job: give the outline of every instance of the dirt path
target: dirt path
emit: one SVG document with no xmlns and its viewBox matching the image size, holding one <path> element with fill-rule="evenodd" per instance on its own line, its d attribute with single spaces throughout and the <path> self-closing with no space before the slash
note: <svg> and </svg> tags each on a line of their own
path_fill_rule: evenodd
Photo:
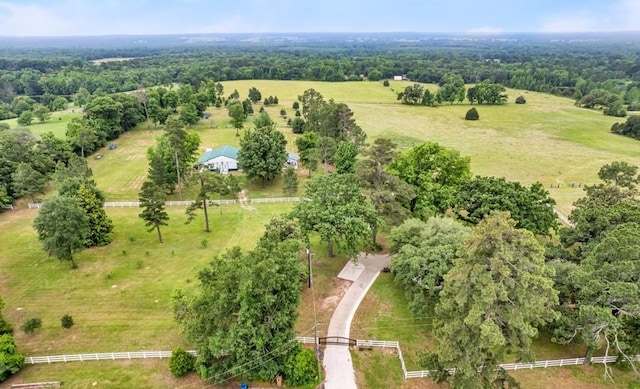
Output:
<svg viewBox="0 0 640 389">
<path fill-rule="evenodd" d="M 246 190 L 243 189 L 242 191 L 238 193 L 238 200 L 240 204 L 243 209 L 251 211 L 255 211 L 257 209 L 249 205 L 248 206 L 249 202 L 248 196 Z"/>
</svg>

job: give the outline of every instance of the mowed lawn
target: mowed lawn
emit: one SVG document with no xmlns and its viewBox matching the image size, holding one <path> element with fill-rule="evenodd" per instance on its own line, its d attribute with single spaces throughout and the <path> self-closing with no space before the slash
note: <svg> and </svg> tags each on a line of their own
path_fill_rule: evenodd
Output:
<svg viewBox="0 0 640 389">
<path fill-rule="evenodd" d="M 264 226 L 273 214 L 286 212 L 292 204 L 255 205 L 256 211 L 249 211 L 236 206 L 212 207 L 210 214 L 212 233 L 204 233 L 203 217 L 199 216 L 192 224 L 185 225 L 184 207 L 167 208 L 170 215 L 169 226 L 162 228 L 165 244 L 158 244 L 156 232 L 147 232 L 142 220 L 138 218 L 139 208 L 110 208 L 106 210 L 115 223 L 114 241 L 106 247 L 90 249 L 77 254 L 78 269 L 71 270 L 69 264 L 50 258 L 42 251 L 32 224 L 36 210 L 23 210 L 1 215 L 0 241 L 4 242 L 0 255 L 0 293 L 7 305 L 3 314 L 16 327 L 16 339 L 22 352 L 28 355 L 46 355 L 68 353 L 143 350 L 170 350 L 179 345 L 185 345 L 185 341 L 173 319 L 171 309 L 171 295 L 176 288 L 192 290 L 197 286 L 197 272 L 213 260 L 216 254 L 237 245 L 245 249 L 252 249 L 264 230 Z M 43 328 L 33 335 L 25 335 L 17 327 L 32 316 L 42 318 Z M 61 329 L 60 318 L 65 314 L 72 315 L 76 324 L 71 330 Z"/>
</svg>

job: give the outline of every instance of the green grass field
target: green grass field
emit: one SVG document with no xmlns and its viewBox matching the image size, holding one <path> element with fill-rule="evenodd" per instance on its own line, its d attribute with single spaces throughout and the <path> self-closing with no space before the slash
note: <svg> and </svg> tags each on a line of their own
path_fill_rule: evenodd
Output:
<svg viewBox="0 0 640 389">
<path fill-rule="evenodd" d="M 282 106 L 292 115 L 291 104 L 305 89 L 313 88 L 322 93 L 325 98 L 347 103 L 354 112 L 354 117 L 370 138 L 387 137 L 395 141 L 402 149 L 427 141 L 436 141 L 471 158 L 473 174 L 498 176 L 528 184 L 538 181 L 544 184 L 558 204 L 557 209 L 569 214 L 573 202 L 583 194 L 582 189 L 569 187 L 571 183 L 589 184 L 597 181 L 597 171 L 602 165 L 620 159 L 640 166 L 640 142 L 609 133 L 611 125 L 621 119 L 604 116 L 601 112 L 577 108 L 573 104 L 573 100 L 534 92 L 508 90 L 509 103 L 502 106 L 478 106 L 480 121 L 464 121 L 464 114 L 471 107 L 467 104 L 437 107 L 407 106 L 396 102 L 396 94 L 410 83 L 393 80 L 388 88 L 377 82 L 353 82 L 337 83 L 256 80 L 224 82 L 226 94 L 237 88 L 243 98 L 251 86 L 258 87 L 263 96 L 277 95 L 281 104 L 267 109 L 274 117 Z M 513 104 L 513 100 L 522 93 L 528 101 L 523 105 Z M 549 187 L 560 183 L 560 188 Z"/>
<path fill-rule="evenodd" d="M 109 246 L 85 251 L 78 255 L 79 270 L 71 271 L 67 265 L 45 257 L 31 225 L 36 212 L 22 209 L 0 214 L 0 295 L 7 301 L 4 316 L 17 326 L 29 317 L 42 317 L 44 328 L 30 337 L 16 330 L 19 349 L 27 355 L 111 351 L 168 349 L 188 345 L 171 317 L 170 296 L 175 288 L 193 289 L 197 283 L 195 274 L 218 253 L 233 245 L 252 248 L 271 214 L 288 211 L 292 204 L 254 205 L 257 211 L 245 211 L 234 205 L 212 209 L 212 233 L 204 234 L 202 217 L 185 226 L 184 208 L 170 208 L 170 226 L 164 229 L 166 244 L 156 244 L 156 234 L 146 232 L 135 208 L 107 209 L 116 226 L 115 239 Z M 582 189 L 570 187 L 570 183 L 595 183 L 600 165 L 620 159 L 640 166 L 640 142 L 611 134 L 608 128 L 619 119 L 605 117 L 599 112 L 575 108 L 572 100 L 531 92 L 509 90 L 509 102 L 522 93 L 528 104 L 491 107 L 479 106 L 480 120 L 472 123 L 462 119 L 469 105 L 442 106 L 437 108 L 403 106 L 396 101 L 396 93 L 409 84 L 395 81 L 387 88 L 376 82 L 325 83 L 320 82 L 259 80 L 224 82 L 226 96 L 236 88 L 243 99 L 252 85 L 258 88 L 264 96 L 277 95 L 281 104 L 265 108 L 289 142 L 288 151 L 295 151 L 294 136 L 279 113 L 282 108 L 293 118 L 292 104 L 305 89 L 314 88 L 325 96 L 348 104 L 370 140 L 382 136 L 392 138 L 402 149 L 427 141 L 436 141 L 471 157 L 472 171 L 477 174 L 502 176 L 528 184 L 540 180 L 548 189 L 551 184 L 561 184 L 560 188 L 549 189 L 562 212 L 569 213 L 573 201 L 582 196 Z M 416 353 L 433 342 L 425 325 L 410 320 L 403 295 L 384 274 L 371 290 L 354 320 L 354 337 L 400 340 L 410 369 L 418 369 Z M 116 150 L 100 149 L 101 159 L 87 158 L 99 188 L 105 192 L 107 201 L 136 200 L 147 170 L 146 152 L 163 130 L 146 123 L 116 140 Z M 181 386 L 162 370 L 166 361 L 118 363 L 88 363 L 80 370 L 74 364 L 28 367 L 17 378 L 23 382 L 63 379 L 68 387 L 85 387 L 94 380 L 107 387 L 160 387 Z M 323 246 L 313 241 L 315 302 L 309 289 L 303 288 L 297 332 L 307 334 L 313 326 L 313 302 L 318 313 L 318 333 L 323 334 L 333 311 L 348 284 L 335 278 L 346 259 L 326 259 Z M 430 381 L 402 381 L 397 356 L 371 350 L 353 355 L 363 380 L 370 380 L 370 372 L 389 372 L 387 379 L 365 387 L 386 387 L 421 388 L 432 387 Z M 226 109 L 210 107 L 210 120 L 202 120 L 192 128 L 202 139 L 200 151 L 226 144 L 238 146 L 240 139 L 230 125 Z M 73 114 L 56 113 L 47 123 L 28 126 L 35 133 L 51 131 L 62 137 Z M 565 375 L 587 377 L 569 382 L 595 382 L 599 373 L 558 369 L 563 373 L 531 372 L 536 379 L 556 382 Z M 256 183 L 245 183 L 250 198 L 283 197 L 280 181 L 264 187 Z M 534 348 L 540 359 L 576 355 L 577 351 L 538 341 Z M 70 331 L 60 328 L 60 316 L 69 313 L 77 323 Z M 307 173 L 299 171 L 301 193 Z M 202 248 L 201 240 L 207 239 L 207 248 Z M 253 127 L 249 118 L 245 128 Z M 260 104 L 254 106 L 257 115 Z"/>
<path fill-rule="evenodd" d="M 56 137 L 64 138 L 66 133 L 68 123 L 75 117 L 79 117 L 81 115 L 76 109 L 74 113 L 70 111 L 74 108 L 69 108 L 68 110 L 53 112 L 51 118 L 44 122 L 41 122 L 34 120 L 31 125 L 22 128 L 29 129 L 33 134 L 40 135 L 51 131 Z M 18 128 L 17 119 L 14 118 L 1 121 L 0 122 L 9 124 L 11 128 Z"/>
<path fill-rule="evenodd" d="M 273 214 L 286 211 L 291 204 L 255 205 L 256 211 L 243 210 L 238 206 L 224 206 L 212 209 L 211 216 L 212 233 L 203 232 L 203 217 L 199 216 L 192 224 L 186 225 L 183 207 L 168 208 L 171 224 L 163 229 L 165 244 L 158 244 L 155 232 L 146 232 L 143 221 L 137 217 L 140 210 L 136 208 L 107 209 L 115 224 L 114 240 L 109 246 L 82 251 L 76 257 L 80 269 L 71 270 L 68 264 L 49 258 L 42 252 L 31 224 L 37 212 L 25 210 L 15 220 L 5 223 L 0 231 L 0 241 L 5 242 L 0 257 L 0 292 L 7 305 L 4 314 L 9 321 L 18 325 L 28 318 L 39 317 L 43 319 L 43 327 L 36 335 L 28 335 L 16 330 L 16 338 L 22 352 L 31 355 L 128 350 L 169 350 L 185 342 L 172 318 L 169 299 L 175 288 L 193 289 L 197 284 L 196 273 L 222 251 L 236 245 L 248 249 L 252 248 L 263 230 L 264 225 Z M 59 319 L 65 314 L 72 315 L 76 324 L 71 330 L 62 330 Z M 201 243 L 205 238 L 208 242 L 206 249 Z"/>
</svg>

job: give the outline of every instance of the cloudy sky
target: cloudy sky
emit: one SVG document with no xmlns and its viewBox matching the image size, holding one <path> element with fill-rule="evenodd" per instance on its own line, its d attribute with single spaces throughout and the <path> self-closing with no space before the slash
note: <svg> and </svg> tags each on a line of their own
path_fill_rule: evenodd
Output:
<svg viewBox="0 0 640 389">
<path fill-rule="evenodd" d="M 0 36 L 54 36 L 83 35 L 266 32 L 567 32 L 640 30 L 640 0 L 407 0 L 401 1 L 357 0 L 0 0 Z"/>
</svg>

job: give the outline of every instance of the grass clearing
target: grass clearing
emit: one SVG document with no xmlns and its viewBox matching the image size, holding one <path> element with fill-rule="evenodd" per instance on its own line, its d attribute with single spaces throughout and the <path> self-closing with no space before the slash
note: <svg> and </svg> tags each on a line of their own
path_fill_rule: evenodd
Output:
<svg viewBox="0 0 640 389">
<path fill-rule="evenodd" d="M 33 121 L 31 125 L 22 128 L 30 130 L 33 134 L 40 135 L 51 131 L 56 137 L 62 138 L 66 137 L 67 124 L 75 117 L 80 117 L 81 115 L 75 108 L 73 113 L 71 108 L 66 110 L 53 112 L 51 118 L 46 121 L 41 123 L 37 119 Z M 17 123 L 17 118 L 0 121 L 0 123 L 8 123 L 12 129 L 15 128 L 20 127 Z"/>
</svg>

